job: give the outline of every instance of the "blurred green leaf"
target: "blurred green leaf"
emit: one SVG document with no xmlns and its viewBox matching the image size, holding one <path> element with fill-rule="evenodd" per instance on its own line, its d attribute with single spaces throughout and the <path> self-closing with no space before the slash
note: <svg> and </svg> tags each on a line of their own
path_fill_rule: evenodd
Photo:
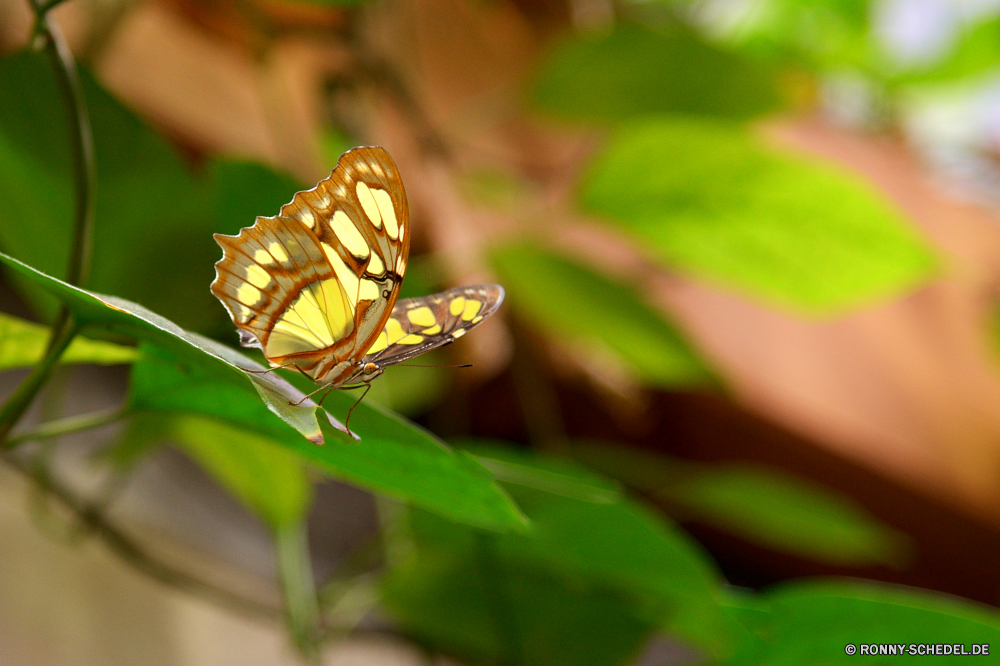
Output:
<svg viewBox="0 0 1000 666">
<path fill-rule="evenodd" d="M 612 666 L 626 663 L 635 656 L 654 628 L 652 622 L 636 617 L 630 600 L 619 592 L 580 581 L 569 581 L 544 569 L 525 567 L 499 558 L 489 541 L 482 539 L 469 548 L 429 550 L 387 575 L 383 585 L 383 600 L 410 636 L 438 651 L 444 651 L 472 663 L 501 663 L 522 666 Z"/>
<path fill-rule="evenodd" d="M 667 267 L 780 304 L 809 315 L 830 315 L 915 288 L 934 274 L 936 257 L 893 206 L 858 178 L 815 160 L 766 148 L 741 129 L 718 123 L 660 119 L 634 124 L 616 134 L 594 165 L 581 190 L 581 200 L 586 210 L 606 217 L 634 235 Z"/>
<path fill-rule="evenodd" d="M 721 580 L 711 561 L 689 537 L 667 521 L 626 498 L 609 494 L 615 484 L 564 461 L 555 461 L 511 449 L 501 450 L 494 441 L 478 447 L 472 439 L 463 443 L 482 454 L 487 466 L 500 461 L 499 474 L 515 470 L 514 479 L 502 483 L 531 521 L 529 532 L 491 537 L 446 523 L 419 511 L 413 514 L 412 525 L 420 559 L 432 563 L 443 558 L 474 558 L 485 545 L 502 570 L 514 572 L 542 572 L 577 590 L 607 590 L 629 601 L 628 615 L 642 626 L 656 626 L 687 638 L 715 655 L 725 654 L 742 635 L 738 627 L 718 608 L 715 599 Z M 604 636 L 601 629 L 579 628 L 580 635 Z M 429 590 L 428 594 L 449 595 L 453 592 Z M 496 594 L 508 594 L 501 588 Z"/>
<path fill-rule="evenodd" d="M 767 652 L 749 659 L 733 660 L 731 664 L 752 664 L 766 666 L 813 664 L 818 666 L 843 663 L 845 646 L 852 643 L 859 649 L 861 644 L 912 644 L 964 644 L 970 652 L 972 644 L 990 644 L 992 652 L 1000 641 L 1000 614 L 994 609 L 933 592 L 870 582 L 832 579 L 824 581 L 796 582 L 780 586 L 762 596 L 769 610 L 766 634 Z M 899 656 L 868 657 L 860 655 L 867 662 L 885 664 L 899 662 Z M 946 656 L 944 660 L 965 661 Z"/>
<path fill-rule="evenodd" d="M 300 457 L 269 439 L 246 429 L 238 428 L 213 419 L 191 415 L 175 416 L 170 425 L 169 433 L 171 440 L 275 530 L 285 526 L 296 525 L 303 519 L 312 502 L 312 490 Z"/>
<path fill-rule="evenodd" d="M 668 323 L 631 287 L 611 280 L 554 252 L 524 242 L 500 247 L 492 253 L 493 264 L 514 308 L 544 330 L 557 342 L 567 340 L 581 343 L 599 357 L 611 354 L 626 362 L 641 378 L 653 385 L 670 388 L 708 382 L 710 374 L 674 328 Z"/>
<path fill-rule="evenodd" d="M 415 425 L 363 402 L 357 408 L 351 418 L 351 428 L 364 437 L 359 445 L 344 445 L 342 437 L 330 427 L 322 427 L 329 445 L 317 447 L 277 421 L 248 387 L 223 381 L 196 364 L 162 351 L 143 347 L 143 357 L 134 365 L 130 393 L 130 406 L 138 410 L 158 410 L 184 414 L 196 413 L 222 420 L 242 430 L 249 430 L 280 443 L 323 472 L 360 487 L 407 501 L 453 520 L 494 530 L 523 529 L 523 517 L 507 496 L 497 487 L 491 474 L 467 455 L 453 452 L 431 434 Z M 327 408 L 344 415 L 357 398 L 353 395 L 337 390 L 326 399 Z"/>
<path fill-rule="evenodd" d="M 418 415 L 437 403 L 444 395 L 449 383 L 449 376 L 443 367 L 431 367 L 417 368 L 411 365 L 410 368 L 388 368 L 383 377 L 371 384 L 371 389 L 364 399 L 393 411 L 409 416 Z M 431 365 L 435 363 L 446 364 L 442 357 L 432 352 L 420 358 L 420 364 Z"/>
<path fill-rule="evenodd" d="M 879 564 L 899 565 L 907 560 L 910 544 L 905 535 L 886 525 L 850 500 L 811 483 L 763 466 L 736 464 L 700 464 L 620 446 L 606 446 L 589 443 L 574 443 L 572 454 L 575 459 L 652 496 L 670 502 L 684 517 L 713 526 L 765 547 L 833 565 L 868 566 Z"/>
<path fill-rule="evenodd" d="M 50 337 L 50 329 L 0 312 L 0 370 L 34 365 L 42 358 Z M 64 364 L 83 363 L 108 365 L 132 363 L 138 356 L 137 349 L 107 342 L 95 341 L 77 337 L 62 356 L 60 362 Z"/>
<path fill-rule="evenodd" d="M 168 352 L 205 375 L 213 377 L 219 384 L 237 392 L 253 388 L 269 410 L 311 442 L 322 443 L 323 439 L 316 413 L 319 407 L 309 399 L 297 406 L 290 404 L 302 398 L 303 394 L 286 381 L 272 373 L 252 373 L 245 370 L 264 370 L 261 366 L 232 349 L 197 334 L 182 329 L 172 322 L 136 304 L 120 298 L 97 294 L 67 284 L 44 274 L 0 252 L 0 263 L 13 273 L 41 288 L 64 303 L 82 325 L 92 325 L 146 341 Z M 337 439 L 344 439 L 348 435 L 341 433 Z"/>
<path fill-rule="evenodd" d="M 213 264 L 222 254 L 212 238 L 212 232 L 235 234 L 242 227 L 252 225 L 257 215 L 272 215 L 302 187 L 293 179 L 262 166 L 241 161 L 215 160 L 199 175 L 194 175 L 174 148 L 104 90 L 82 68 L 81 79 L 93 126 L 96 175 L 92 272 L 86 286 L 98 292 L 114 293 L 160 313 L 184 328 L 218 336 L 233 330 L 226 313 L 207 288 L 214 277 Z M 41 53 L 20 52 L 0 61 L 0 151 L 0 244 L 6 252 L 52 276 L 61 277 L 66 267 L 72 216 L 72 172 L 66 123 L 49 64 Z M 25 289 L 31 304 L 46 315 L 53 307 L 32 284 L 14 276 L 16 285 Z"/>
<path fill-rule="evenodd" d="M 296 179 L 255 162 L 232 160 L 215 160 L 209 166 L 208 171 L 213 188 L 214 217 L 217 222 L 215 232 L 234 236 L 244 227 L 253 226 L 258 215 L 276 215 L 281 206 L 291 201 L 294 194 L 307 188 Z M 222 251 L 213 243 L 217 254 Z"/>
<path fill-rule="evenodd" d="M 94 204 L 93 269 L 87 286 L 138 301 L 193 329 L 224 316 L 207 290 L 218 251 L 211 239 L 213 227 L 208 183 L 194 179 L 178 155 L 167 143 L 97 85 L 85 70 L 81 70 L 82 86 L 92 121 L 97 182 Z M 21 52 L 0 61 L 0 138 L 0 243 L 7 252 L 51 275 L 61 277 L 66 267 L 72 216 L 72 175 L 67 125 L 51 69 L 42 52 Z M 33 304 L 50 312 L 52 304 L 39 302 L 37 289 L 28 291 Z"/>
<path fill-rule="evenodd" d="M 470 452 L 503 483 L 533 488 L 555 495 L 584 501 L 605 503 L 621 501 L 621 488 L 613 481 L 592 473 L 578 465 L 560 460 L 530 456 L 524 452 L 518 451 L 499 441 L 483 439 L 461 439 L 450 442 L 455 446 Z"/>
<path fill-rule="evenodd" d="M 601 122 L 613 122 L 636 116 L 666 113 L 702 114 L 733 119 L 751 118 L 775 107 L 777 103 L 775 72 L 761 65 L 709 45 L 682 24 L 676 23 L 659 31 L 637 25 L 619 24 L 608 34 L 575 35 L 558 44 L 543 63 L 534 89 L 534 99 L 542 109 L 560 117 Z"/>
</svg>

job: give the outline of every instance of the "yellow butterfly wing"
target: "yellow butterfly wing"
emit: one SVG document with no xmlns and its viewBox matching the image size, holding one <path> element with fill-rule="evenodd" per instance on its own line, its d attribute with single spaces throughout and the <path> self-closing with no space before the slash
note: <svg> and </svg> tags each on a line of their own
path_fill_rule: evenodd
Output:
<svg viewBox="0 0 1000 666">
<path fill-rule="evenodd" d="M 380 147 L 361 147 L 344 153 L 331 175 L 311 190 L 300 192 L 274 217 L 260 217 L 236 236 L 214 235 L 224 254 L 216 266 L 216 278 L 210 289 L 229 311 L 245 346 L 259 346 L 272 365 L 292 364 L 317 381 L 338 386 L 355 372 L 353 368 L 380 335 L 393 309 L 406 268 L 409 245 L 409 218 L 405 191 L 397 169 L 389 154 Z"/>
</svg>

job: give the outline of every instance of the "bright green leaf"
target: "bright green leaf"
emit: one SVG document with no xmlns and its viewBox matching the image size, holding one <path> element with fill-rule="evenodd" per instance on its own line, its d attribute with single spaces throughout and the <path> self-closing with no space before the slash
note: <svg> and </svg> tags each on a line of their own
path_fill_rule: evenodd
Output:
<svg viewBox="0 0 1000 666">
<path fill-rule="evenodd" d="M 709 465 L 689 462 L 626 447 L 577 444 L 572 448 L 574 458 L 659 499 L 666 500 L 688 519 L 717 527 L 758 545 L 832 565 L 861 567 L 882 564 L 898 565 L 906 560 L 910 544 L 904 535 L 883 523 L 852 501 L 806 481 L 775 470 L 757 466 L 734 464 Z"/>
<path fill-rule="evenodd" d="M 660 119 L 636 123 L 617 133 L 594 165 L 580 193 L 584 207 L 629 231 L 665 266 L 811 315 L 829 315 L 908 291 L 927 281 L 935 270 L 936 258 L 898 211 L 862 180 L 828 164 L 766 147 L 743 130 L 718 123 Z"/>
<path fill-rule="evenodd" d="M 327 446 L 315 446 L 276 420 L 249 388 L 222 381 L 192 363 L 180 362 L 178 358 L 159 350 L 144 348 L 143 358 L 134 365 L 129 402 L 134 409 L 200 414 L 222 420 L 241 429 L 252 430 L 287 447 L 303 460 L 337 479 L 423 507 L 453 520 L 494 530 L 522 529 L 524 520 L 518 509 L 496 485 L 490 472 L 466 455 L 453 452 L 428 432 L 372 405 L 360 403 L 351 418 L 351 428 L 363 437 L 358 445 L 344 445 L 342 435 L 324 425 Z M 329 394 L 324 404 L 336 414 L 345 414 L 357 397 L 353 395 L 340 391 Z"/>
<path fill-rule="evenodd" d="M 0 370 L 34 365 L 42 358 L 50 336 L 49 328 L 8 315 L 0 313 Z M 84 363 L 108 365 L 130 363 L 137 358 L 138 352 L 133 348 L 106 342 L 89 340 L 78 336 L 71 344 L 61 358 L 61 364 Z"/>
<path fill-rule="evenodd" d="M 216 420 L 199 416 L 188 415 L 174 417 L 168 431 L 171 440 L 274 529 L 297 524 L 303 519 L 311 504 L 312 490 L 300 457 L 269 439 L 246 429 L 236 428 Z"/>
<path fill-rule="evenodd" d="M 703 114 L 733 119 L 750 118 L 777 106 L 776 74 L 769 69 L 711 46 L 679 23 L 659 31 L 637 25 L 619 24 L 610 33 L 576 35 L 559 43 L 543 63 L 534 91 L 534 98 L 542 109 L 561 117 L 602 122 L 617 121 L 636 116 L 665 113 Z"/>
<path fill-rule="evenodd" d="M 610 355 L 625 361 L 637 375 L 654 385 L 669 388 L 707 382 L 711 375 L 676 330 L 640 296 L 636 289 L 614 281 L 551 251 L 520 242 L 499 248 L 492 255 L 493 264 L 506 291 L 512 307 L 547 332 L 557 342 L 564 340 L 580 343 L 598 358 Z"/>
</svg>

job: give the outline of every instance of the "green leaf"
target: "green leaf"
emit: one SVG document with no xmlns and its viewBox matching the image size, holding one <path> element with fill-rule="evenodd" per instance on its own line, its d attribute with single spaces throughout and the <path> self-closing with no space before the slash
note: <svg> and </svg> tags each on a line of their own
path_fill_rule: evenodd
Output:
<svg viewBox="0 0 1000 666">
<path fill-rule="evenodd" d="M 990 644 L 992 653 L 1000 642 L 1000 614 L 994 609 L 933 592 L 862 581 L 835 580 L 798 582 L 780 586 L 763 596 L 769 607 L 769 622 L 766 635 L 769 651 L 752 659 L 732 662 L 773 666 L 812 664 L 843 664 L 845 648 L 849 643 L 860 649 L 862 644 L 904 644 L 908 650 L 911 644 L 963 644 L 970 653 L 972 644 Z M 868 658 L 859 651 L 859 658 L 872 663 L 897 663 L 901 657 Z"/>
<path fill-rule="evenodd" d="M 502 483 L 531 488 L 555 495 L 584 501 L 605 503 L 621 501 L 621 489 L 616 483 L 571 463 L 555 459 L 531 457 L 526 461 L 527 454 L 513 449 L 508 445 L 499 441 L 482 439 L 463 439 L 451 441 L 453 445 L 470 452 Z"/>
<path fill-rule="evenodd" d="M 833 565 L 862 567 L 880 564 L 899 565 L 907 560 L 911 544 L 905 536 L 877 519 L 852 501 L 813 484 L 772 469 L 753 465 L 729 464 L 705 465 L 640 451 L 622 446 L 603 446 L 592 444 L 575 444 L 572 450 L 574 458 L 656 498 L 666 500 L 686 519 L 711 525 L 764 547 Z"/>
<path fill-rule="evenodd" d="M 453 520 L 493 530 L 523 529 L 524 518 L 506 495 L 497 487 L 491 474 L 467 455 L 453 452 L 430 433 L 372 405 L 360 403 L 351 418 L 351 428 L 364 436 L 360 445 L 343 445 L 343 435 L 323 424 L 323 432 L 332 443 L 326 446 L 315 446 L 276 420 L 248 387 L 223 381 L 195 365 L 161 350 L 143 347 L 143 357 L 134 365 L 130 393 L 130 404 L 135 409 L 200 414 L 222 420 L 241 429 L 248 429 L 282 444 L 304 461 L 334 477 L 363 488 L 407 501 Z M 356 398 L 345 392 L 330 393 L 324 404 L 339 414 L 345 414 Z"/>
<path fill-rule="evenodd" d="M 569 463 L 498 447 L 494 441 L 476 447 L 471 439 L 465 443 L 482 454 L 489 466 L 500 461 L 499 473 L 514 471 L 514 480 L 502 483 L 531 521 L 530 532 L 491 537 L 484 542 L 505 570 L 542 572 L 579 589 L 609 590 L 629 601 L 629 615 L 639 622 L 680 634 L 716 655 L 725 654 L 744 633 L 715 603 L 721 580 L 711 561 L 687 535 L 658 515 L 624 497 L 609 494 L 615 484 Z M 412 524 L 419 551 L 432 561 L 445 557 L 475 557 L 485 535 L 451 525 L 422 513 L 414 513 Z M 581 635 L 589 635 L 590 629 L 579 630 Z"/>
<path fill-rule="evenodd" d="M 603 216 L 637 237 L 654 257 L 670 268 L 812 315 L 829 315 L 907 291 L 925 282 L 935 272 L 936 258 L 898 211 L 868 185 L 831 165 L 764 147 L 742 129 L 717 123 L 661 119 L 635 123 L 617 133 L 594 165 L 581 190 L 581 201 L 586 210 Z"/>
<path fill-rule="evenodd" d="M 265 374 L 246 372 L 246 369 L 259 371 L 265 369 L 234 350 L 197 334 L 182 329 L 172 322 L 136 304 L 116 297 L 97 294 L 67 284 L 44 274 L 0 252 L 0 262 L 13 273 L 41 288 L 64 303 L 82 325 L 94 325 L 148 342 L 165 351 L 235 391 L 253 388 L 269 410 L 313 443 L 324 442 L 316 414 L 318 406 L 309 399 L 297 406 L 290 404 L 302 398 L 303 394 L 286 381 L 272 373 Z M 337 439 L 348 437 L 342 433 Z"/>
<path fill-rule="evenodd" d="M 300 457 L 269 439 L 246 429 L 236 428 L 216 420 L 199 416 L 187 415 L 173 418 L 168 431 L 171 440 L 275 530 L 300 523 L 312 502 L 312 490 Z"/>
<path fill-rule="evenodd" d="M 625 362 L 639 376 L 652 385 L 670 388 L 708 382 L 711 375 L 676 330 L 656 312 L 634 288 L 614 281 L 551 251 L 524 242 L 500 247 L 492 253 L 493 264 L 506 290 L 512 307 L 548 333 L 556 341 L 569 340 L 582 345 L 598 358 L 613 356 Z"/>
<path fill-rule="evenodd" d="M 410 636 L 433 649 L 453 654 L 471 663 L 504 663 L 525 666 L 612 666 L 630 662 L 654 629 L 653 624 L 636 616 L 629 598 L 619 592 L 579 581 L 571 582 L 543 569 L 524 567 L 499 558 L 489 541 L 479 540 L 469 548 L 430 550 L 389 574 L 383 584 L 383 600 Z"/>
<path fill-rule="evenodd" d="M 560 117 L 601 122 L 613 122 L 636 116 L 665 113 L 701 114 L 734 119 L 747 119 L 774 108 L 778 101 L 775 71 L 709 45 L 680 23 L 659 31 L 636 25 L 620 24 L 607 34 L 576 35 L 559 43 L 542 64 L 534 90 L 534 99 L 541 108 Z"/>
<path fill-rule="evenodd" d="M 50 335 L 50 329 L 0 312 L 0 370 L 34 365 L 43 357 Z M 109 365 L 130 363 L 138 357 L 138 352 L 134 348 L 101 341 L 95 341 L 77 337 L 70 345 L 59 361 L 64 364 L 83 363 Z"/>
</svg>

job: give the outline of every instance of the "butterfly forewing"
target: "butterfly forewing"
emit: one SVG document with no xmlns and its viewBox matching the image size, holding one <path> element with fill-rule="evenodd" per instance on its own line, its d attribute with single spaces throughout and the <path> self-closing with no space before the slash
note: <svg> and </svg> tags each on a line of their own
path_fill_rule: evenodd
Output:
<svg viewBox="0 0 1000 666">
<path fill-rule="evenodd" d="M 317 381 L 339 385 L 381 333 L 392 311 L 405 270 L 409 244 L 408 211 L 405 192 L 395 165 L 385 149 L 364 146 L 344 153 L 331 175 L 310 190 L 298 193 L 275 217 L 258 217 L 256 223 L 236 236 L 214 235 L 225 254 L 216 265 L 217 275 L 211 290 L 224 303 L 241 332 L 241 340 L 245 346 L 259 346 L 273 365 L 293 364 Z"/>
<path fill-rule="evenodd" d="M 364 358 L 364 362 L 373 362 L 382 367 L 402 362 L 426 352 L 453 342 L 494 313 L 504 300 L 504 291 L 499 284 L 461 286 L 430 296 L 400 300 L 395 306 L 383 329 Z"/>
</svg>

